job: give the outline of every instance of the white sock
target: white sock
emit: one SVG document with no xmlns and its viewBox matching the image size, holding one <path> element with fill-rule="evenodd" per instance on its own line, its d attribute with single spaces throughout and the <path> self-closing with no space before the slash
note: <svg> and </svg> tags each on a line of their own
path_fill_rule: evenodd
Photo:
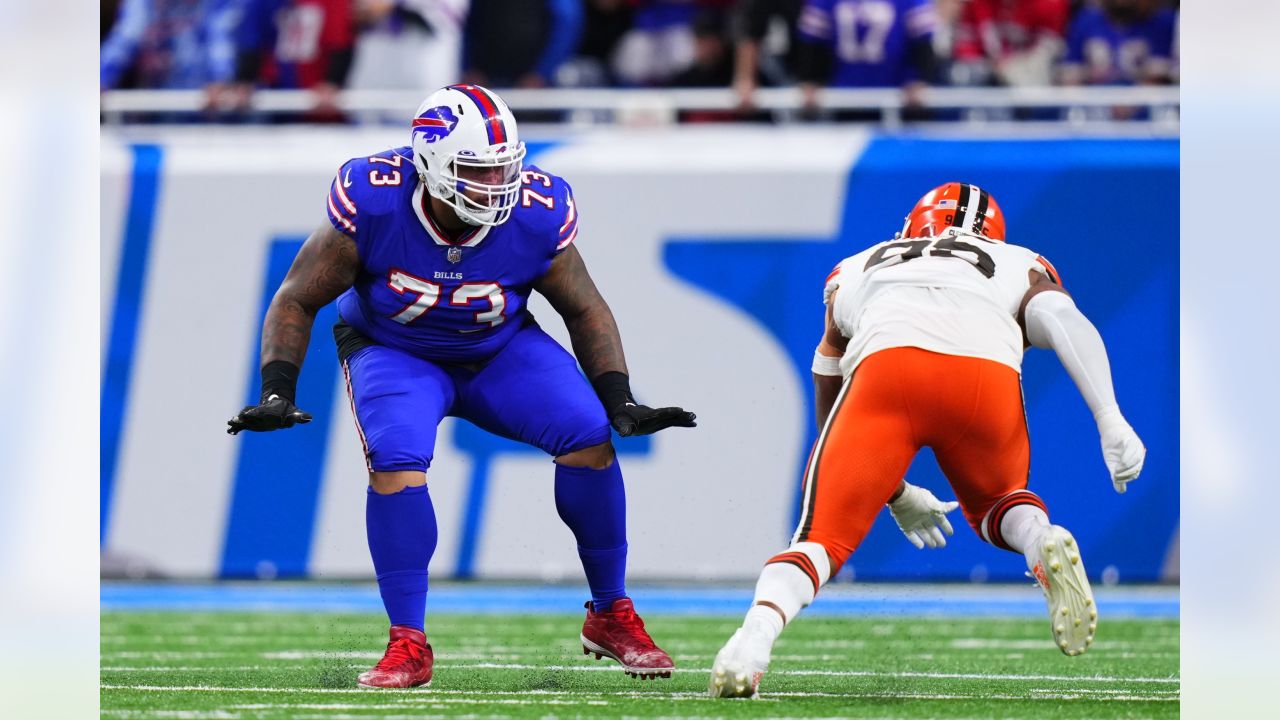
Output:
<svg viewBox="0 0 1280 720">
<path fill-rule="evenodd" d="M 748 613 L 748 619 L 759 618 L 763 627 L 764 611 L 770 613 L 782 623 L 773 631 L 762 628 L 776 637 L 781 631 L 781 624 L 788 623 L 796 617 L 802 609 L 812 603 L 817 591 L 814 578 L 807 572 L 791 562 L 779 561 L 789 555 L 807 566 L 811 564 L 819 585 L 825 583 L 830 574 L 830 562 L 825 549 L 821 544 L 810 542 L 794 543 L 769 561 L 761 572 L 756 587 L 752 609 Z M 797 558 L 796 555 L 803 555 L 809 562 L 803 563 L 804 558 Z M 778 609 L 773 608 L 759 603 L 767 603 Z M 783 614 L 779 618 L 778 610 Z"/>
<path fill-rule="evenodd" d="M 777 639 L 785 626 L 782 616 L 773 608 L 763 605 L 754 605 L 747 613 L 743 623 L 743 628 L 760 635 L 766 636 L 771 643 Z"/>
<path fill-rule="evenodd" d="M 1010 508 L 1005 514 L 1000 524 L 1000 532 L 1006 544 L 1017 551 L 1025 555 L 1045 528 L 1050 524 L 1047 515 L 1041 508 L 1028 504 L 1023 504 Z"/>
</svg>

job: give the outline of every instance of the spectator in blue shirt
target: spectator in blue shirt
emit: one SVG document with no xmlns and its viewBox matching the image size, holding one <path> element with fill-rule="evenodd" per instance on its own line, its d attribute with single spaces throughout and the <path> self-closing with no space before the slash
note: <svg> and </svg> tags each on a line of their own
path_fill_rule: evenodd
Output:
<svg viewBox="0 0 1280 720">
<path fill-rule="evenodd" d="M 102 44 L 100 56 L 100 89 L 109 90 L 126 84 L 139 88 L 172 89 L 197 89 L 229 80 L 234 75 L 235 59 L 234 34 L 245 0 L 123 0 L 111 31 Z"/>
<path fill-rule="evenodd" d="M 1086 7 L 1076 16 L 1068 31 L 1066 56 L 1060 68 L 1060 79 L 1063 84 L 1115 85 L 1162 84 L 1172 82 L 1176 12 L 1155 0 L 1104 0 L 1101 7 Z"/>
<path fill-rule="evenodd" d="M 798 19 L 801 53 L 799 73 L 807 105 L 816 106 L 818 85 L 846 88 L 871 88 L 902 87 L 906 93 L 908 106 L 918 104 L 920 92 L 925 85 L 934 81 L 937 66 L 931 41 L 939 21 L 932 0 L 806 0 Z"/>
</svg>

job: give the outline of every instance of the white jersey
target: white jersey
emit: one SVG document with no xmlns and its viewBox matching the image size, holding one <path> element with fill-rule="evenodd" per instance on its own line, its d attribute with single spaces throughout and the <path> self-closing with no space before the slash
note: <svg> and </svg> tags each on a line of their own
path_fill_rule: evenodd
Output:
<svg viewBox="0 0 1280 720">
<path fill-rule="evenodd" d="M 938 237 L 885 241 L 842 261 L 828 279 L 823 299 L 829 303 L 834 293 L 833 320 L 842 334 L 851 339 L 840 365 L 846 377 L 871 353 L 894 347 L 915 347 L 944 354 L 983 358 L 999 362 L 1020 372 L 1023 349 L 1023 332 L 1016 319 L 1023 298 L 1030 285 L 1029 271 L 1037 271 L 1057 282 L 1056 271 L 1034 251 L 951 229 Z"/>
</svg>

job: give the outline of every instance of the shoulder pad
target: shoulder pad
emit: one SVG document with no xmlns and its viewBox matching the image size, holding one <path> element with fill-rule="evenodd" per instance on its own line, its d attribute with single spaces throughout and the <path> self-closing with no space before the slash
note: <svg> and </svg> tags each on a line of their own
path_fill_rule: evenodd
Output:
<svg viewBox="0 0 1280 720">
<path fill-rule="evenodd" d="M 361 219 L 390 213 L 403 199 L 405 194 L 412 189 L 416 180 L 409 147 L 388 150 L 371 156 L 350 159 L 340 167 L 331 184 L 327 205 L 329 220 L 339 230 L 353 237 Z"/>
<path fill-rule="evenodd" d="M 530 165 L 522 171 L 523 182 L 519 206 L 523 210 L 522 217 L 523 224 L 540 237 L 545 237 L 555 253 L 562 251 L 575 241 L 577 234 L 578 211 L 571 186 L 562 178 Z"/>
</svg>

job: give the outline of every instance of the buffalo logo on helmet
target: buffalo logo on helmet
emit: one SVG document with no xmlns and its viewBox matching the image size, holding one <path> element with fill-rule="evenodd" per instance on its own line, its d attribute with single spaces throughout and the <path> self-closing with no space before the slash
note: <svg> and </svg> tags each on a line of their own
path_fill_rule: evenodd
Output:
<svg viewBox="0 0 1280 720">
<path fill-rule="evenodd" d="M 446 137 L 451 133 L 458 123 L 458 118 L 448 106 L 437 106 L 427 110 L 414 119 L 412 125 L 412 133 L 423 133 L 423 138 L 426 143 L 433 143 Z"/>
</svg>

